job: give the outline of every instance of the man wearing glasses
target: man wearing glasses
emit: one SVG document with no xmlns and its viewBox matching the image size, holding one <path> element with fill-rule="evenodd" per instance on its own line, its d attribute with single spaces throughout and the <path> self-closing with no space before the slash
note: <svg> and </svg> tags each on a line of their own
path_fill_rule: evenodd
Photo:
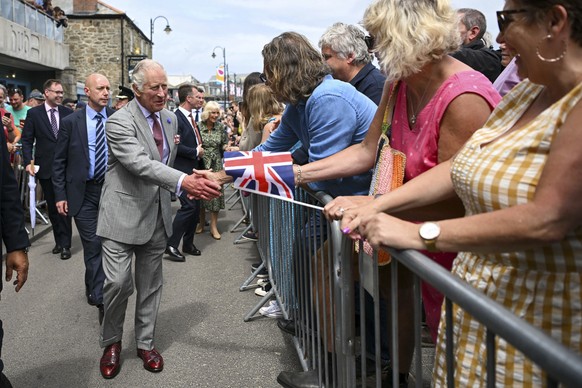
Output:
<svg viewBox="0 0 582 388">
<path fill-rule="evenodd" d="M 30 163 L 32 159 L 36 165 L 41 166 L 36 174 L 41 185 L 47 205 L 49 217 L 52 224 L 55 243 L 52 254 L 60 254 L 62 261 L 71 258 L 71 217 L 59 215 L 56 207 L 52 176 L 52 168 L 59 129 L 61 120 L 74 111 L 61 105 L 63 98 L 63 87 L 60 80 L 50 79 L 44 83 L 44 90 L 45 102 L 29 110 L 27 116 L 23 130 L 22 140 L 24 164 L 28 173 L 34 177 L 35 173 Z"/>
</svg>

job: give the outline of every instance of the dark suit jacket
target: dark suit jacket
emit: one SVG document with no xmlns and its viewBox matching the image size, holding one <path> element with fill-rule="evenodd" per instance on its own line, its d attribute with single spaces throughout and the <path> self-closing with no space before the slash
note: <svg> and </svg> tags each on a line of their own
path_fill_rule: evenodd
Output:
<svg viewBox="0 0 582 388">
<path fill-rule="evenodd" d="M 13 170 L 10 165 L 9 156 L 4 130 L 0 130 L 0 238 L 4 243 L 8 252 L 10 252 L 28 247 L 30 244 L 27 233 L 25 229 L 24 214 L 22 206 L 20 202 L 20 194 Z M 2 269 L 0 264 L 0 290 L 2 290 L 3 277 L 1 273 Z M 2 244 L 0 244 L 0 258 L 2 255 Z"/>
<path fill-rule="evenodd" d="M 54 151 L 57 140 L 54 136 L 50 122 L 47 115 L 44 103 L 36 107 L 31 108 L 28 112 L 22 134 L 22 141 L 23 161 L 24 165 L 28 165 L 33 158 L 33 146 L 36 138 L 36 144 L 34 147 L 34 158 L 35 164 L 40 166 L 39 172 L 35 175 L 40 179 L 47 179 L 51 178 L 52 172 L 52 165 L 54 157 Z M 64 118 L 73 113 L 73 110 L 59 105 L 58 108 L 61 124 Z"/>
<path fill-rule="evenodd" d="M 498 76 L 503 71 L 503 67 L 501 63 L 501 54 L 485 46 L 482 40 L 477 40 L 463 47 L 458 51 L 451 54 L 450 55 L 483 74 L 493 83 Z"/>
<path fill-rule="evenodd" d="M 191 174 L 193 169 L 203 169 L 203 161 L 198 159 L 197 148 L 198 143 L 191 124 L 189 118 L 184 115 L 178 108 L 173 112 L 176 114 L 178 125 L 178 133 L 180 136 L 180 142 L 178 145 L 176 158 L 173 167 L 187 174 Z"/>
<path fill-rule="evenodd" d="M 357 90 L 369 98 L 377 105 L 379 105 L 381 99 L 386 78 L 372 63 L 366 64 L 350 82 Z"/>
<path fill-rule="evenodd" d="M 85 193 L 85 187 L 90 168 L 89 151 L 86 116 L 86 108 L 83 108 L 61 120 L 58 140 L 55 148 L 52 177 L 56 201 L 68 200 L 69 216 L 76 216 L 82 205 Z M 115 111 L 107 107 L 106 112 L 108 119 Z"/>
</svg>

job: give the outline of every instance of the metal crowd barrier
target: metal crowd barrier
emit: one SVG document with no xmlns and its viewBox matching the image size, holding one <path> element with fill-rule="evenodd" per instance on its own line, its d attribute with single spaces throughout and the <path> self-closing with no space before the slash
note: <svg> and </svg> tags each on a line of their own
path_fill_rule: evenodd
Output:
<svg viewBox="0 0 582 388">
<path fill-rule="evenodd" d="M 388 330 L 380 326 L 380 306 L 377 255 L 371 257 L 359 250 L 357 275 L 354 263 L 354 244 L 341 233 L 338 222 L 327 222 L 320 211 L 310 206 L 322 206 L 333 198 L 323 193 L 312 194 L 297 188 L 294 203 L 253 194 L 251 204 L 254 224 L 259 230 L 258 251 L 271 280 L 272 289 L 245 317 L 245 322 L 254 319 L 259 309 L 274 297 L 281 307 L 283 318 L 293 320 L 295 332 L 293 342 L 303 369 L 316 375 L 320 386 L 331 387 L 351 387 L 382 386 L 383 368 L 380 351 L 380 332 Z M 426 281 L 445 295 L 447 379 L 448 387 L 454 387 L 453 321 L 452 310 L 453 303 L 466 311 L 487 328 L 487 387 L 495 387 L 495 337 L 501 337 L 547 373 L 547 386 L 552 387 L 561 384 L 574 387 L 582 384 L 582 357 L 564 346 L 541 330 L 527 323 L 417 251 L 409 250 L 403 251 L 389 250 L 393 259 L 390 264 L 391 310 L 391 354 L 399 354 L 397 340 L 399 332 L 397 316 L 398 306 L 398 267 L 403 266 L 413 273 L 414 316 L 415 355 L 412 369 L 416 371 L 415 385 L 422 388 L 421 303 L 420 281 Z M 366 292 L 371 295 L 374 306 L 372 316 L 367 317 L 364 296 Z M 399 357 L 393 357 L 389 364 L 394 372 L 399 370 Z M 399 386 L 398 373 L 390 373 L 393 387 Z M 373 333 L 366 333 L 366 325 L 373 321 Z M 365 366 L 371 357 L 374 366 L 371 371 Z M 244 283 L 249 283 L 261 268 Z M 370 335 L 374 341 L 365 340 Z"/>
</svg>

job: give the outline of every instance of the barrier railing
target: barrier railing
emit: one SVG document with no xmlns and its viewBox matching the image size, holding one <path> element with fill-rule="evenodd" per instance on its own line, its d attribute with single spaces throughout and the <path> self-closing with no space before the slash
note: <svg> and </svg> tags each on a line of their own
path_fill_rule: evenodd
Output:
<svg viewBox="0 0 582 388">
<path fill-rule="evenodd" d="M 34 32 L 42 35 L 48 38 L 62 43 L 64 38 L 63 32 L 63 28 L 57 28 L 55 19 L 35 7 L 28 4 L 22 0 L 0 0 L 0 17 L 7 19 L 29 29 Z"/>
<path fill-rule="evenodd" d="M 290 326 L 294 333 L 293 342 L 304 370 L 309 371 L 320 386 L 351 387 L 381 386 L 390 379 L 393 386 L 399 386 L 398 373 L 386 373 L 386 364 L 382 356 L 381 334 L 387 330 L 386 325 L 380 318 L 380 299 L 377 258 L 360 253 L 357 271 L 354 266 L 354 244 L 342 235 L 338 222 L 327 222 L 320 211 L 312 205 L 322 206 L 332 199 L 324 193 L 311 194 L 299 189 L 295 191 L 298 204 L 255 195 L 251 203 L 253 217 L 252 221 L 259 233 L 258 250 L 271 280 L 272 289 L 245 317 L 245 321 L 253 320 L 258 312 L 273 296 L 281 309 L 281 317 L 292 320 Z M 413 365 L 416 372 L 416 387 L 422 387 L 421 305 L 420 286 L 421 280 L 427 282 L 444 294 L 447 318 L 446 346 L 448 386 L 454 386 L 453 327 L 452 307 L 453 303 L 470 314 L 487 328 L 487 386 L 495 387 L 495 336 L 503 338 L 548 374 L 546 385 L 555 387 L 558 383 L 577 387 L 582 381 L 582 357 L 568 349 L 541 330 L 530 325 L 417 251 L 402 251 L 390 250 L 393 259 L 390 265 L 391 311 L 391 354 L 399 354 L 398 334 L 398 266 L 404 266 L 413 273 L 414 305 L 414 322 L 415 354 Z M 371 296 L 373 307 L 372 316 L 366 312 L 366 293 Z M 399 357 L 391 357 L 390 364 L 391 370 L 399 371 Z M 367 367 L 369 358 L 373 365 L 372 371 Z M 355 323 L 359 314 L 359 329 Z M 371 326 L 373 330 L 369 334 L 366 328 Z M 259 269 L 246 282 L 250 282 Z"/>
</svg>

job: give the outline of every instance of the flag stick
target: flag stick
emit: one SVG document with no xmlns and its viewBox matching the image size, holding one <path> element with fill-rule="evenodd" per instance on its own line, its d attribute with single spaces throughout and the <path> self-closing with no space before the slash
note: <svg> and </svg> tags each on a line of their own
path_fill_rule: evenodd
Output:
<svg viewBox="0 0 582 388">
<path fill-rule="evenodd" d="M 278 195 L 262 192 L 255 190 L 243 188 L 235 187 L 236 189 L 253 193 L 264 196 L 270 197 L 276 199 L 278 199 L 289 202 L 299 205 L 304 206 L 318 210 L 323 211 L 323 207 L 321 207 L 314 205 L 296 201 L 293 199 L 283 197 Z"/>
</svg>

